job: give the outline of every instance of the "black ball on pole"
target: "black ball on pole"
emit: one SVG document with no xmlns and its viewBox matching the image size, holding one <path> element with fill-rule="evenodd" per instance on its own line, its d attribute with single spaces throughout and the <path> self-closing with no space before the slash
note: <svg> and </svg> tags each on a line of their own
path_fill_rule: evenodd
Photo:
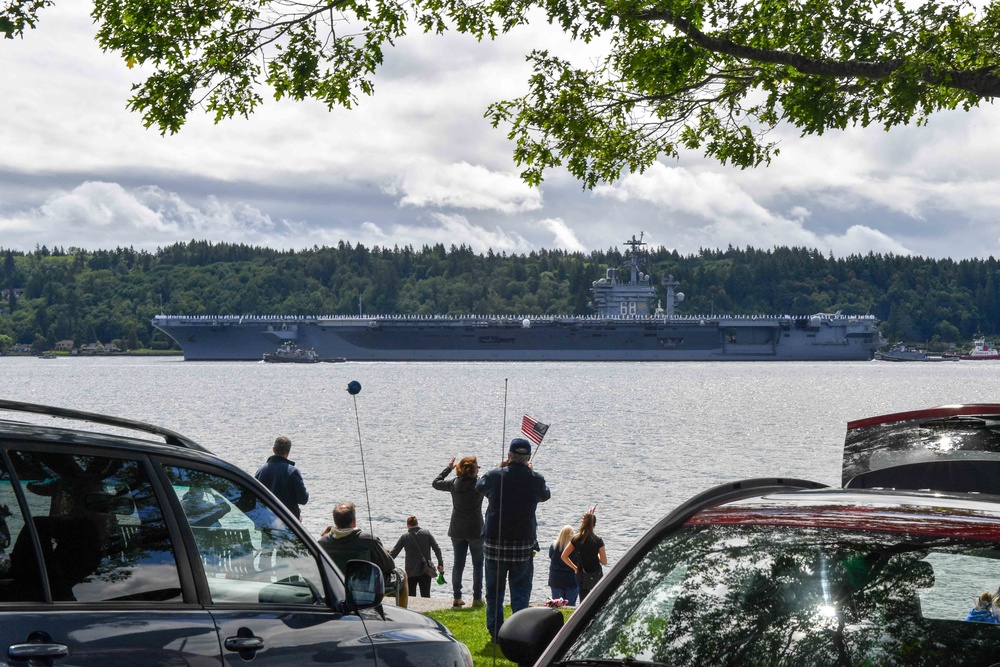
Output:
<svg viewBox="0 0 1000 667">
<path fill-rule="evenodd" d="M 352 380 L 347 387 L 347 391 L 352 395 L 357 395 L 361 390 L 361 385 L 357 380 Z"/>
</svg>

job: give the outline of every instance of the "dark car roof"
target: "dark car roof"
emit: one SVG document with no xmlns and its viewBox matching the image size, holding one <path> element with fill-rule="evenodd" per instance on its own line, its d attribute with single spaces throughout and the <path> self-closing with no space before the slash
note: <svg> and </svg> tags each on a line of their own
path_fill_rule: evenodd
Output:
<svg viewBox="0 0 1000 667">
<path fill-rule="evenodd" d="M 6 431 L 48 439 L 59 437 L 75 442 L 88 437 L 104 438 L 110 442 L 122 442 L 143 443 L 147 445 L 166 446 L 196 451 L 207 452 L 205 448 L 187 437 L 168 429 L 143 422 L 79 410 L 0 399 L 0 424 Z M 161 440 L 138 439 L 133 436 L 117 436 L 37 423 L 30 423 L 9 419 L 8 412 L 24 414 L 37 414 L 54 418 L 113 427 L 147 435 L 157 436 Z"/>
<path fill-rule="evenodd" d="M 170 430 L 142 422 L 75 410 L 0 399 L 0 442 L 40 442 L 73 446 L 84 454 L 87 447 L 160 454 L 198 460 L 231 470 L 242 469 L 212 454 L 209 450 L 187 437 Z M 70 420 L 66 426 L 48 423 L 27 422 L 9 418 L 18 414 L 36 414 L 61 420 Z M 95 425 L 99 427 L 112 427 L 117 432 L 93 430 Z"/>
</svg>

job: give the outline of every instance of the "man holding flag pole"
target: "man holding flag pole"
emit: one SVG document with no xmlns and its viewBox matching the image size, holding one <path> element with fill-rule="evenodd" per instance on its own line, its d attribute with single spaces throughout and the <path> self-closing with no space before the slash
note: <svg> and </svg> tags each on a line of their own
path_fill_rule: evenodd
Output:
<svg viewBox="0 0 1000 667">
<path fill-rule="evenodd" d="M 512 608 L 514 612 L 528 607 L 532 588 L 534 552 L 537 548 L 537 523 L 535 515 L 537 504 L 548 500 L 552 496 L 543 476 L 532 470 L 532 442 L 539 446 L 548 427 L 525 415 L 522 421 L 522 432 L 531 440 L 519 437 L 511 440 L 507 457 L 498 468 L 489 471 L 477 481 L 476 490 L 488 500 L 484 530 L 486 626 L 494 643 L 504 620 L 504 604 L 505 590 L 509 582 Z"/>
</svg>

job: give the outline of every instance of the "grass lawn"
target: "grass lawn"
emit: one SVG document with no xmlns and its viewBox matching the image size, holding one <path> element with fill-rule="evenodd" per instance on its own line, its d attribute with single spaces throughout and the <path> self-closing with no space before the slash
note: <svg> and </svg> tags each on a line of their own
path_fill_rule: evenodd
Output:
<svg viewBox="0 0 1000 667">
<path fill-rule="evenodd" d="M 485 622 L 485 607 L 473 608 L 450 609 L 426 612 L 426 615 L 440 622 L 448 628 L 457 639 L 465 644 L 471 651 L 475 667 L 492 667 L 494 663 L 494 646 L 490 641 Z M 496 659 L 495 666 L 500 667 L 516 667 L 513 663 L 505 659 L 500 649 L 496 646 Z M 505 616 L 509 618 L 511 611 L 508 604 L 505 608 Z M 563 613 L 566 618 L 572 613 L 570 609 L 563 609 Z"/>
</svg>

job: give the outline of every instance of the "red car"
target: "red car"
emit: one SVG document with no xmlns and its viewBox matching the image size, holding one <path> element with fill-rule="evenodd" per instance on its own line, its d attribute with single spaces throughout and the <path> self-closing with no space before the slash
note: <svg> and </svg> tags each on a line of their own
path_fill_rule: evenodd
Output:
<svg viewBox="0 0 1000 667">
<path fill-rule="evenodd" d="M 756 479 L 722 485 L 693 498 L 669 514 L 632 547 L 562 627 L 562 614 L 549 608 L 531 608 L 514 614 L 500 632 L 499 643 L 505 655 L 516 663 L 542 665 L 988 665 L 1000 663 L 1000 610 L 990 602 L 1000 586 L 1000 405 L 958 405 L 873 418 L 848 423 L 841 488 L 796 479 Z"/>
</svg>

